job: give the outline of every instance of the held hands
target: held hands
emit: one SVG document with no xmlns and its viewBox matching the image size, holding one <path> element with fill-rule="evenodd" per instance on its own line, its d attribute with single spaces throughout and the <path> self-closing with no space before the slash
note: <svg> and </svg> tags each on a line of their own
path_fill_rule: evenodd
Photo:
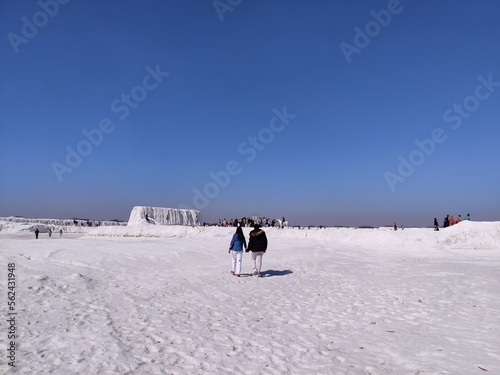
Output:
<svg viewBox="0 0 500 375">
<path fill-rule="evenodd" d="M 231 253 L 231 249 L 229 247 L 228 253 L 230 254 Z"/>
</svg>

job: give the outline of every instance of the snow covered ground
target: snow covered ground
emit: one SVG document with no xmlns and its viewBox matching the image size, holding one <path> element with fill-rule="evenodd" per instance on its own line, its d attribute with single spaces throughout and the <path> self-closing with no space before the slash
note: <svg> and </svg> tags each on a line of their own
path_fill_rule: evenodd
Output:
<svg viewBox="0 0 500 375">
<path fill-rule="evenodd" d="M 54 232 L 58 232 L 62 229 L 64 233 L 85 233 L 88 231 L 87 220 L 77 220 L 77 225 L 75 225 L 73 219 L 49 219 L 39 218 L 35 219 L 18 217 L 0 217 L 0 232 L 10 232 L 14 233 L 33 232 L 37 228 L 42 233 L 48 233 L 49 228 Z M 99 221 L 99 225 L 104 226 L 124 226 L 128 223 L 113 221 Z M 92 226 L 96 226 L 96 221 L 91 221 Z"/>
<path fill-rule="evenodd" d="M 0 337 L 2 374 L 281 374 L 500 374 L 500 222 L 464 222 L 436 233 L 431 229 L 406 229 L 395 232 L 389 229 L 266 229 L 270 247 L 263 260 L 264 278 L 251 277 L 251 256 L 244 253 L 242 278 L 230 275 L 230 257 L 226 250 L 235 228 L 161 226 L 85 228 L 85 233 L 42 235 L 36 241 L 33 234 L 9 224 L 0 231 L 2 308 L 7 312 L 7 270 L 9 262 L 15 264 L 16 292 L 16 334 L 15 369 L 7 365 L 8 325 L 4 313 L 4 330 Z"/>
</svg>

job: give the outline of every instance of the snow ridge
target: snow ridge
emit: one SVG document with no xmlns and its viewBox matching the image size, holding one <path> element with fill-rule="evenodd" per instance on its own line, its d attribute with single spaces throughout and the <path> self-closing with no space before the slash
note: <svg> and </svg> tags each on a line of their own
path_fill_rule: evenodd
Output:
<svg viewBox="0 0 500 375">
<path fill-rule="evenodd" d="M 136 206 L 132 209 L 128 223 L 128 226 L 147 225 L 197 225 L 198 223 L 200 211 L 189 209 L 180 209 L 156 207 L 140 206 Z"/>
</svg>

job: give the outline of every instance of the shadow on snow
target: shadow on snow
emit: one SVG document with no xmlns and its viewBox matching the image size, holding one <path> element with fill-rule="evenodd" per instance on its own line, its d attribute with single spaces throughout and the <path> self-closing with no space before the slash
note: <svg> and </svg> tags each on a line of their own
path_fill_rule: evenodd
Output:
<svg viewBox="0 0 500 375">
<path fill-rule="evenodd" d="M 290 270 L 267 270 L 261 272 L 261 277 L 284 276 L 287 275 L 294 273 Z"/>
</svg>

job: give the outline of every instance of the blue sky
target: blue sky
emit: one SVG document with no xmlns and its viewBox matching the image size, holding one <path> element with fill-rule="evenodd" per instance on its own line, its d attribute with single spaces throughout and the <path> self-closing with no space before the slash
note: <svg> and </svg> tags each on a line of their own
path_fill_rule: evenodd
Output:
<svg viewBox="0 0 500 375">
<path fill-rule="evenodd" d="M 0 87 L 0 216 L 109 219 L 127 219 L 133 205 L 201 208 L 201 218 L 206 221 L 259 214 L 268 217 L 286 217 L 291 224 L 322 225 L 432 225 L 433 218 L 470 213 L 473 220 L 500 220 L 500 3 L 496 1 L 272 1 L 111 1 L 53 0 L 29 1 L 1 0 Z"/>
</svg>

